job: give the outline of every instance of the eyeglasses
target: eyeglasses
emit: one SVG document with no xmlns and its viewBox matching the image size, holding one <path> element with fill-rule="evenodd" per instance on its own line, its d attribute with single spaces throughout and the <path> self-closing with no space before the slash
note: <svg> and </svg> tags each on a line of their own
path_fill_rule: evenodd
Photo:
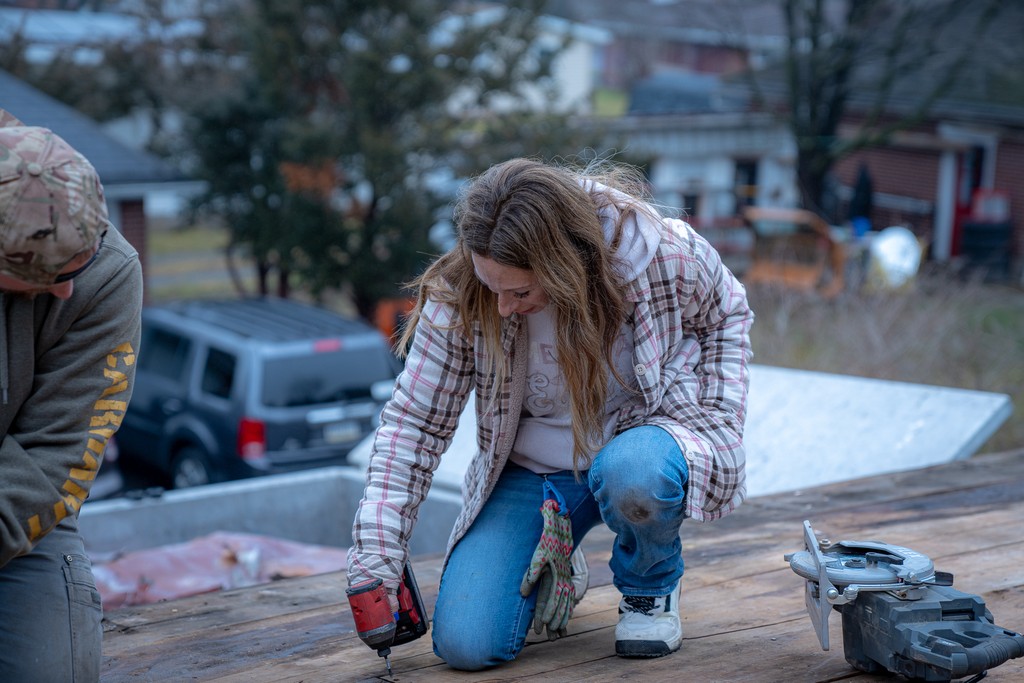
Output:
<svg viewBox="0 0 1024 683">
<path fill-rule="evenodd" d="M 105 232 L 100 235 L 100 244 L 88 261 L 78 268 L 70 272 L 60 274 L 54 279 L 52 284 L 64 283 L 73 279 L 80 275 L 92 265 L 97 258 L 102 247 L 105 234 Z"/>
</svg>

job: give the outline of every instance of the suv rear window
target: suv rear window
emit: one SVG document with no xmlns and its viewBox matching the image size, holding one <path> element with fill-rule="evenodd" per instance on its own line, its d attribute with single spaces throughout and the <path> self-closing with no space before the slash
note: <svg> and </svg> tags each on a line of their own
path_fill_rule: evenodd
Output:
<svg viewBox="0 0 1024 683">
<path fill-rule="evenodd" d="M 377 381 L 392 379 L 394 375 L 388 354 L 379 345 L 368 348 L 350 349 L 299 356 L 271 358 L 264 361 L 263 384 L 261 395 L 262 404 L 269 407 L 289 407 L 327 403 L 365 398 L 370 397 L 370 386 Z"/>
</svg>

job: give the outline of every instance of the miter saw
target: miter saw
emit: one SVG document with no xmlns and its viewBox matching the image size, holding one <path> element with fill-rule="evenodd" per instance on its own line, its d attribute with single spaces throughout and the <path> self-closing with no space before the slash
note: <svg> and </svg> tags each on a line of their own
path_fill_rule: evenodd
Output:
<svg viewBox="0 0 1024 683">
<path fill-rule="evenodd" d="M 994 625 L 992 615 L 980 597 L 952 589 L 953 575 L 936 571 L 930 558 L 907 548 L 873 541 L 841 541 L 833 544 L 826 539 L 818 540 L 808 520 L 803 522 L 805 550 L 784 555 L 794 572 L 805 579 L 805 603 L 823 650 L 829 650 L 828 617 L 833 609 L 841 613 L 845 659 L 855 668 L 869 673 L 892 672 L 916 681 L 945 682 L 973 675 L 972 682 L 982 679 L 988 670 L 1014 658 L 1024 656 L 1024 635 Z"/>
</svg>

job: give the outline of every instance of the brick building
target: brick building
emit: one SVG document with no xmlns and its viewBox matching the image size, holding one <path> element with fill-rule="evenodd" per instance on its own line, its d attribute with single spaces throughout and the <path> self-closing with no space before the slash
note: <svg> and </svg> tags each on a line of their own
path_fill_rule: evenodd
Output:
<svg viewBox="0 0 1024 683">
<path fill-rule="evenodd" d="M 1003 107 L 970 110 L 954 108 L 938 109 L 930 122 L 894 136 L 887 145 L 858 152 L 840 162 L 834 170 L 847 198 L 862 167 L 867 169 L 872 179 L 874 204 L 871 218 L 875 229 L 895 224 L 907 226 L 928 244 L 931 259 L 983 266 L 1003 277 L 1015 277 L 1024 255 L 1024 234 L 1019 217 L 1024 210 L 1024 108 Z"/>
</svg>

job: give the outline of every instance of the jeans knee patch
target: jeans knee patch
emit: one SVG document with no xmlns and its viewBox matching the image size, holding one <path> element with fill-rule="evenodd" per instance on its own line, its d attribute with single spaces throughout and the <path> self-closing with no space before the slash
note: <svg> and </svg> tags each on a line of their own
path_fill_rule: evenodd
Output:
<svg viewBox="0 0 1024 683">
<path fill-rule="evenodd" d="M 639 496 L 634 494 L 630 494 L 625 496 L 617 503 L 620 513 L 625 519 L 634 524 L 643 524 L 650 521 L 653 513 L 650 504 L 650 500 L 649 496 Z"/>
</svg>

